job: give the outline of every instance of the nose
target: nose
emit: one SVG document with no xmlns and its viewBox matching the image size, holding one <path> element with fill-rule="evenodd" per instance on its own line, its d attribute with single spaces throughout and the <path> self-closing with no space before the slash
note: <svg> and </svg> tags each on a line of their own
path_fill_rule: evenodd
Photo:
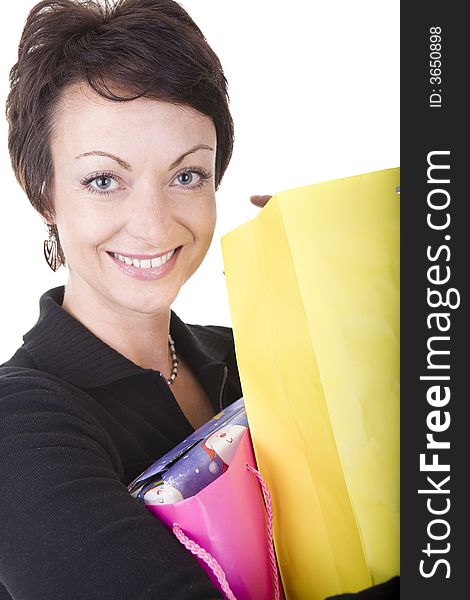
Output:
<svg viewBox="0 0 470 600">
<path fill-rule="evenodd" d="M 134 196 L 131 200 L 127 226 L 127 231 L 132 238 L 143 241 L 148 246 L 154 249 L 165 250 L 171 238 L 175 223 L 172 213 L 171 199 L 161 190 L 155 185 L 148 184 L 136 190 Z"/>
</svg>

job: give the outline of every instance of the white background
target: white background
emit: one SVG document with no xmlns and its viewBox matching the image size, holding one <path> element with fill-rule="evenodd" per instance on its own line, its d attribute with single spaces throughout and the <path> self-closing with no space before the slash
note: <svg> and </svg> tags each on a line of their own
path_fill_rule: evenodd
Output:
<svg viewBox="0 0 470 600">
<path fill-rule="evenodd" d="M 230 325 L 219 237 L 254 216 L 259 211 L 248 202 L 251 194 L 267 194 L 308 184 L 399 166 L 399 0 L 183 0 L 182 4 L 194 19 L 221 60 L 228 82 L 236 134 L 234 155 L 218 192 L 218 223 L 211 249 L 204 263 L 183 289 L 173 307 L 185 322 Z M 7 131 L 5 119 L 0 119 L 1 226 L 0 363 L 8 358 L 21 343 L 21 336 L 37 321 L 39 296 L 47 289 L 66 282 L 67 272 L 63 268 L 55 274 L 47 267 L 42 250 L 46 229 L 14 178 L 7 150 Z M 15 0 L 2 6 L 0 48 L 0 95 L 3 108 L 8 91 L 8 73 L 16 58 L 17 47 L 24 21 L 35 1 Z"/>
</svg>

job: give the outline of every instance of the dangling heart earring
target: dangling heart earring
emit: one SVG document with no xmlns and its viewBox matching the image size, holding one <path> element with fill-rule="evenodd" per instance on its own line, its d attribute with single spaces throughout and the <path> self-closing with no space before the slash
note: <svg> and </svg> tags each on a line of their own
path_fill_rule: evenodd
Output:
<svg viewBox="0 0 470 600">
<path fill-rule="evenodd" d="M 49 225 L 49 239 L 44 240 L 44 255 L 47 262 L 50 268 L 55 272 L 57 271 L 61 264 L 58 255 L 58 244 L 56 236 Z"/>
</svg>

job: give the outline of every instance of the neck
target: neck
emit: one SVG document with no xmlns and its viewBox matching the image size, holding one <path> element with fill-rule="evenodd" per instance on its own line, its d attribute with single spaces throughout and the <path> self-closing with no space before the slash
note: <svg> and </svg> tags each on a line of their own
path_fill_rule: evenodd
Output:
<svg viewBox="0 0 470 600">
<path fill-rule="evenodd" d="M 170 316 L 170 308 L 164 308 L 157 313 L 149 314 L 141 313 L 125 308 L 110 305 L 109 301 L 93 292 L 85 294 L 81 293 L 69 282 L 65 288 L 64 300 L 62 305 L 63 309 L 80 322 L 96 336 L 119 353 L 143 368 L 160 371 L 165 377 L 169 377 L 171 372 L 171 362 L 169 358 L 169 347 L 168 343 Z"/>
</svg>

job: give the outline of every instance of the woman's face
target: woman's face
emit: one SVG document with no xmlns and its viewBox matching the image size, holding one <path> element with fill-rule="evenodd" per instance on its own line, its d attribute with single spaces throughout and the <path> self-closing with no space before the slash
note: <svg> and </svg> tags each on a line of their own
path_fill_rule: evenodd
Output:
<svg viewBox="0 0 470 600">
<path fill-rule="evenodd" d="M 216 220 L 214 177 L 215 171 L 216 132 L 212 120 L 188 107 L 178 107 L 166 102 L 142 98 L 128 102 L 113 102 L 98 96 L 86 85 L 74 85 L 65 91 L 57 111 L 51 144 L 54 171 L 53 194 L 54 221 L 57 225 L 69 272 L 67 291 L 77 304 L 91 299 L 119 312 L 130 311 L 151 314 L 170 306 L 182 285 L 198 268 L 210 245 Z"/>
</svg>

